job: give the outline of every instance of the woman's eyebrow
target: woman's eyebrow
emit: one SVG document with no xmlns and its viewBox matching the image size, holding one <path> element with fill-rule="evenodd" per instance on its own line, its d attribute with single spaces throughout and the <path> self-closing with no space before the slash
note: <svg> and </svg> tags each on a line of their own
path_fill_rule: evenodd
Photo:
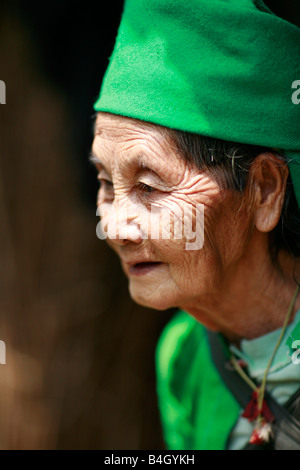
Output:
<svg viewBox="0 0 300 470">
<path fill-rule="evenodd" d="M 144 172 L 149 172 L 155 175 L 159 178 L 163 180 L 164 179 L 161 174 L 161 168 L 157 167 L 157 165 L 153 165 L 153 163 L 148 162 L 148 161 L 142 153 L 129 157 L 123 164 L 123 168 L 126 169 L 135 170 L 135 171 L 137 175 Z"/>
<path fill-rule="evenodd" d="M 101 167 L 102 168 L 106 171 L 107 171 L 103 163 L 102 162 L 96 155 L 93 151 L 90 151 L 89 156 L 89 161 L 94 164 L 97 168 Z"/>
<path fill-rule="evenodd" d="M 135 171 L 137 176 L 142 173 L 147 172 L 151 173 L 156 176 L 165 183 L 166 183 L 165 177 L 161 173 L 160 169 L 155 166 L 151 164 L 146 163 L 145 159 L 143 154 L 139 154 L 128 158 L 122 163 L 122 167 L 123 171 Z M 105 166 L 98 156 L 91 150 L 89 154 L 89 161 L 93 163 L 98 170 L 103 169 L 108 175 L 109 173 Z"/>
</svg>

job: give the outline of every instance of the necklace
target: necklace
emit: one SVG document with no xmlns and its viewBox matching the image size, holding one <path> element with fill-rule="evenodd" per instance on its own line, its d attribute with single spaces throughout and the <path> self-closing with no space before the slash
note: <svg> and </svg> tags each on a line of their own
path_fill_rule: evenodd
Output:
<svg viewBox="0 0 300 470">
<path fill-rule="evenodd" d="M 281 343 L 288 325 L 291 315 L 293 311 L 298 294 L 300 290 L 300 285 L 297 285 L 282 327 L 280 334 L 266 368 L 260 385 L 256 385 L 242 368 L 233 354 L 232 353 L 230 359 L 233 366 L 237 372 L 243 379 L 253 390 L 252 398 L 247 407 L 246 407 L 242 416 L 248 418 L 249 421 L 253 421 L 256 423 L 249 442 L 252 444 L 261 444 L 268 441 L 273 436 L 271 424 L 274 418 L 265 400 L 265 392 L 268 374 L 277 351 Z"/>
</svg>

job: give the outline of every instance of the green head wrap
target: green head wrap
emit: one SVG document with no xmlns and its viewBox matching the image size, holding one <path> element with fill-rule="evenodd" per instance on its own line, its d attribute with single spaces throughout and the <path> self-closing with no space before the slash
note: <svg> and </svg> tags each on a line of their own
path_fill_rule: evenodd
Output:
<svg viewBox="0 0 300 470">
<path fill-rule="evenodd" d="M 241 143 L 266 146 L 283 150 L 290 158 L 289 166 L 297 199 L 300 207 L 300 28 L 276 16 L 259 0 L 126 0 L 114 50 L 104 79 L 99 97 L 94 106 L 95 111 L 103 111 L 135 118 L 176 129 Z"/>
</svg>

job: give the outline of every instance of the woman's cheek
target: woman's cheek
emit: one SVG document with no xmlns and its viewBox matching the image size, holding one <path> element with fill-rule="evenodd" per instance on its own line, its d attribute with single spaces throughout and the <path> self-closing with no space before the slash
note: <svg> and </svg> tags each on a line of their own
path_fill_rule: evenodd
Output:
<svg viewBox="0 0 300 470">
<path fill-rule="evenodd" d="M 202 248 L 204 239 L 204 205 L 199 203 L 194 203 L 188 200 L 181 198 L 169 197 L 161 201 L 152 204 L 149 214 L 149 226 L 154 229 L 151 232 L 151 238 L 154 239 L 160 238 L 164 240 L 185 240 L 185 250 L 198 250 Z"/>
</svg>

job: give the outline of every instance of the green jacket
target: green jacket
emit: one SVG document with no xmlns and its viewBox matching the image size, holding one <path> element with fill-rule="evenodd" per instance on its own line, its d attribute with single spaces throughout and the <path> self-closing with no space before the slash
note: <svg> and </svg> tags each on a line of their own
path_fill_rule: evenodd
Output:
<svg viewBox="0 0 300 470">
<path fill-rule="evenodd" d="M 183 311 L 179 311 L 167 325 L 160 338 L 156 352 L 157 391 L 163 431 L 166 447 L 171 450 L 221 450 L 226 449 L 226 445 L 230 432 L 239 418 L 240 407 L 221 379 L 211 360 L 205 328 L 192 317 Z"/>
</svg>

